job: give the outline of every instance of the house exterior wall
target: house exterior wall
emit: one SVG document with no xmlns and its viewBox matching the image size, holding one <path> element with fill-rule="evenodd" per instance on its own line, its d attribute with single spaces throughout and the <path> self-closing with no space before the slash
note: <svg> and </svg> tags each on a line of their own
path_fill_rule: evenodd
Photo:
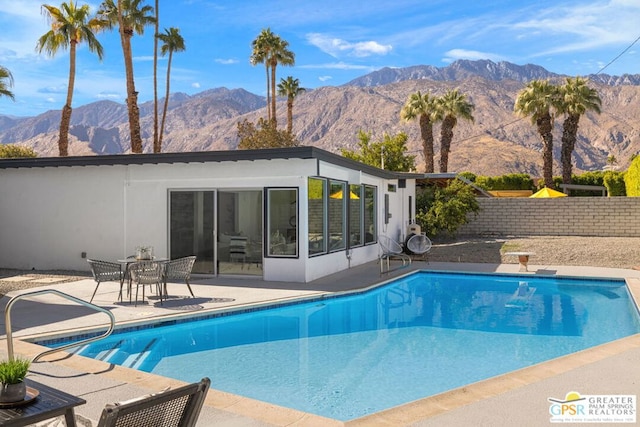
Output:
<svg viewBox="0 0 640 427">
<path fill-rule="evenodd" d="M 64 269 L 88 271 L 88 264 L 81 254 L 85 252 L 87 258 L 114 260 L 133 254 L 136 246 L 151 245 L 158 257 L 168 256 L 169 239 L 168 234 L 169 224 L 168 194 L 170 190 L 249 189 L 261 190 L 265 187 L 299 187 L 299 232 L 299 258 L 263 258 L 263 279 L 297 282 L 305 282 L 378 258 L 378 245 L 374 244 L 309 258 L 306 240 L 308 232 L 305 212 L 308 208 L 307 183 L 308 176 L 317 176 L 377 186 L 378 190 L 378 232 L 400 233 L 406 221 L 401 211 L 407 203 L 399 201 L 411 188 L 390 195 L 392 221 L 383 227 L 383 202 L 388 182 L 396 182 L 313 159 L 294 159 L 190 163 L 175 163 L 19 168 L 0 169 L 0 267 L 23 269 Z"/>
<path fill-rule="evenodd" d="M 640 198 L 628 197 L 565 197 L 563 198 L 537 199 L 521 198 L 487 198 L 477 199 L 482 209 L 476 218 L 472 213 L 469 217 L 470 223 L 459 228 L 459 235 L 544 235 L 622 237 L 640 237 Z"/>
</svg>

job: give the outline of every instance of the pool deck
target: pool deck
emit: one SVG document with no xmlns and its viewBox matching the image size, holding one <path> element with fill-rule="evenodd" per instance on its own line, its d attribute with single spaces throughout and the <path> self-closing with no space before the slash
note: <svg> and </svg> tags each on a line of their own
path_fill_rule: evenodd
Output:
<svg viewBox="0 0 640 427">
<path fill-rule="evenodd" d="M 549 397 L 561 399 L 570 391 L 586 394 L 640 394 L 640 333 L 633 336 L 536 365 L 345 423 L 210 389 L 197 426 L 448 426 L 475 425 L 480 426 L 545 425 L 549 423 Z M 405 274 L 416 269 L 476 272 L 495 272 L 519 274 L 605 277 L 626 279 L 636 304 L 640 304 L 640 271 L 590 267 L 529 265 L 529 273 L 520 273 L 518 264 L 479 264 L 414 262 L 410 267 L 397 269 L 380 277 L 377 263 L 370 263 L 306 284 L 262 281 L 258 278 L 193 278 L 192 285 L 196 298 L 189 297 L 185 284 L 169 284 L 171 299 L 161 307 L 155 298 L 144 304 L 116 303 L 119 287 L 114 283 L 102 283 L 93 303 L 110 310 L 119 324 L 135 325 L 176 317 L 190 317 L 212 311 L 231 310 L 258 304 L 269 304 L 364 288 Z M 84 422 L 92 419 L 94 427 L 105 404 L 138 396 L 182 383 L 177 381 L 78 356 L 56 353 L 32 365 L 30 378 L 86 399 L 87 403 L 76 408 L 76 415 Z M 65 335 L 80 328 L 95 329 L 109 321 L 104 313 L 98 313 L 52 294 L 18 300 L 12 310 L 11 319 L 15 354 L 32 357 L 44 348 L 22 340 L 39 336 Z M 60 284 L 50 283 L 41 289 L 55 289 L 88 301 L 96 283 L 89 279 Z M 7 347 L 5 332 L 4 308 L 10 296 L 31 292 L 31 289 L 12 293 L 0 301 L 3 314 L 0 325 L 0 358 L 6 357 Z"/>
</svg>

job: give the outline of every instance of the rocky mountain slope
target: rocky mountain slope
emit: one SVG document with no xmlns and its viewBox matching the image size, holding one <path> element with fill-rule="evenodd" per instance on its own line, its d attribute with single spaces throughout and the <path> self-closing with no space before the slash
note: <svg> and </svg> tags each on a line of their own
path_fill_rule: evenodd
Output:
<svg viewBox="0 0 640 427">
<path fill-rule="evenodd" d="M 562 76 L 555 75 L 536 65 L 519 65 L 486 61 L 458 61 L 447 67 L 418 66 L 400 69 L 382 69 L 339 87 L 324 87 L 308 91 L 298 97 L 294 105 L 294 131 L 302 145 L 313 145 L 336 153 L 342 148 L 356 148 L 358 130 L 370 131 L 374 139 L 404 131 L 409 135 L 409 152 L 417 156 L 418 170 L 424 168 L 417 122 L 401 123 L 399 112 L 408 95 L 418 90 L 438 95 L 457 87 L 468 96 L 475 106 L 473 123 L 460 122 L 455 131 L 449 165 L 449 171 L 467 171 L 488 175 L 516 172 L 524 172 L 538 177 L 541 173 L 541 143 L 535 128 L 528 119 L 517 119 L 512 110 L 518 91 L 531 79 L 548 78 L 561 82 Z M 256 122 L 264 113 L 265 99 L 241 89 L 216 88 L 195 95 L 175 94 L 171 96 L 163 147 L 164 152 L 236 149 L 238 141 L 236 131 L 238 121 L 245 119 Z M 640 150 L 640 76 L 590 76 L 591 85 L 597 89 L 603 102 L 601 115 L 588 114 L 580 122 L 579 140 L 575 152 L 575 166 L 578 171 L 603 169 L 610 154 L 618 159 L 620 169 L 625 168 L 631 156 Z M 70 153 L 74 155 L 125 153 L 129 150 L 127 113 L 124 105 L 107 100 L 73 108 Z M 35 117 L 19 118 L 0 116 L 0 143 L 18 143 L 32 147 L 42 156 L 56 156 L 60 111 L 51 111 Z M 151 151 L 152 103 L 140 104 L 145 151 Z M 555 126 L 556 160 L 559 156 L 562 118 L 557 118 Z M 286 126 L 286 105 L 282 100 L 278 106 L 278 122 L 281 127 Z M 434 128 L 436 146 L 439 139 L 439 125 Z"/>
</svg>

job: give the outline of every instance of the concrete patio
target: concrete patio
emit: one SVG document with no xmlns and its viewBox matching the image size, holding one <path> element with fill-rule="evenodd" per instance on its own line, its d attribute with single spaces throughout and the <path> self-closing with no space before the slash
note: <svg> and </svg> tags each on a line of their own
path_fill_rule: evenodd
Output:
<svg viewBox="0 0 640 427">
<path fill-rule="evenodd" d="M 583 394 L 637 394 L 640 389 L 640 369 L 636 366 L 640 356 L 640 334 L 537 365 L 345 423 L 233 395 L 216 390 L 214 377 L 198 426 L 222 425 L 227 426 L 324 426 L 328 425 L 371 426 L 438 426 L 485 425 L 489 426 L 542 425 L 550 421 L 548 397 L 563 397 L 568 391 L 577 391 Z M 518 264 L 479 264 L 414 262 L 411 266 L 380 276 L 378 264 L 370 263 L 309 283 L 264 282 L 256 278 L 195 278 L 191 281 L 196 298 L 190 297 L 185 284 L 169 284 L 170 299 L 161 306 L 156 298 L 150 298 L 147 303 L 135 306 L 127 301 L 118 303 L 118 284 L 102 283 L 93 302 L 111 311 L 120 325 L 132 325 L 214 311 L 232 310 L 254 304 L 268 304 L 363 288 L 397 277 L 415 269 L 458 271 L 518 273 Z M 30 378 L 86 399 L 86 404 L 75 409 L 79 418 L 96 421 L 105 404 L 134 397 L 182 383 L 177 381 L 86 358 L 56 353 L 33 365 Z M 104 313 L 98 313 L 52 294 L 21 299 L 14 305 L 11 318 L 16 354 L 32 356 L 43 351 L 42 347 L 20 340 L 43 335 L 65 335 L 80 328 L 90 330 L 103 326 L 108 320 Z M 602 268 L 529 265 L 529 274 L 626 278 L 635 301 L 640 303 L 640 271 Z M 51 283 L 39 289 L 54 289 L 88 301 L 96 284 L 89 278 L 81 281 L 59 284 Z M 0 357 L 6 357 L 7 344 L 4 334 L 0 343 Z M 12 294 L 0 300 L 0 305 L 4 307 Z M 5 327 L 3 315 L 1 328 L 3 335 Z M 16 293 L 29 293 L 33 289 Z"/>
</svg>

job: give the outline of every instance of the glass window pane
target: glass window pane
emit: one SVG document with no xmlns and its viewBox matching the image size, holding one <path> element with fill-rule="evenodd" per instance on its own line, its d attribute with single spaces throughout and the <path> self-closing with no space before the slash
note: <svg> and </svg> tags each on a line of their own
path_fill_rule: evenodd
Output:
<svg viewBox="0 0 640 427">
<path fill-rule="evenodd" d="M 326 180 L 319 178 L 308 178 L 308 214 L 309 232 L 308 236 L 309 246 L 309 254 L 312 255 L 326 252 L 326 242 L 325 233 L 326 215 L 325 201 L 326 195 Z"/>
<path fill-rule="evenodd" d="M 289 188 L 291 189 L 268 189 L 267 203 L 269 232 L 267 238 L 268 255 L 279 257 L 293 257 L 298 256 L 297 234 L 298 224 L 297 199 L 298 195 L 297 189 Z"/>
<path fill-rule="evenodd" d="M 364 216 L 365 238 L 365 243 L 373 243 L 377 241 L 376 213 L 377 209 L 376 202 L 376 187 L 370 186 L 364 186 L 365 195 L 364 200 Z"/>
<path fill-rule="evenodd" d="M 330 185 L 328 207 L 328 222 L 330 239 L 329 242 L 329 252 L 346 248 L 345 231 L 345 224 L 346 203 L 348 196 L 346 182 L 331 181 Z"/>
<path fill-rule="evenodd" d="M 350 185 L 349 206 L 349 221 L 350 247 L 359 246 L 363 244 L 363 235 L 362 231 L 363 227 L 362 208 L 362 193 L 360 185 Z"/>
</svg>

